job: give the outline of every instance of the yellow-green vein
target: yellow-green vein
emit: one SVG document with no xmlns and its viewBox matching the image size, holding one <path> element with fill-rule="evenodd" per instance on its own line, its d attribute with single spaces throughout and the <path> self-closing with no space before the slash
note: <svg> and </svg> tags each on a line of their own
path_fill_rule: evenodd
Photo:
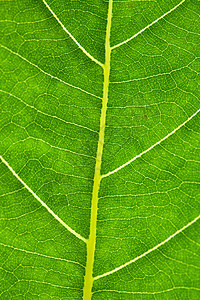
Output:
<svg viewBox="0 0 200 300">
<path fill-rule="evenodd" d="M 89 239 L 87 245 L 87 255 L 86 270 L 84 282 L 83 299 L 86 300 L 90 300 L 92 295 L 93 277 L 93 269 L 95 249 L 96 239 L 96 225 L 97 221 L 98 199 L 98 195 L 101 178 L 100 170 L 101 168 L 102 157 L 104 141 L 105 128 L 108 97 L 109 80 L 110 72 L 110 65 L 111 53 L 110 40 L 111 24 L 112 12 L 112 8 L 113 0 L 109 0 L 108 14 L 107 21 L 106 37 L 105 44 L 105 57 L 104 74 L 103 95 L 101 115 L 99 136 L 97 152 L 95 170 L 93 190 L 92 197 L 91 214 L 90 225 L 90 232 Z"/>
</svg>

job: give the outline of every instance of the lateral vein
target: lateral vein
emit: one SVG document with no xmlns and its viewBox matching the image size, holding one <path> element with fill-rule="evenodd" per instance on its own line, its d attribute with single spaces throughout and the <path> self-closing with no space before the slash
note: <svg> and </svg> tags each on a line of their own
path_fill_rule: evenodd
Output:
<svg viewBox="0 0 200 300">
<path fill-rule="evenodd" d="M 12 97 L 13 97 L 21 102 L 26 106 L 30 108 L 35 110 L 36 112 L 53 119 L 55 119 L 64 123 L 67 124 L 82 128 L 95 133 L 99 133 L 98 132 L 88 127 L 75 123 L 67 121 L 61 118 L 56 116 L 57 115 L 51 115 L 40 110 L 39 110 L 34 106 L 27 103 L 20 98 L 13 94 L 6 91 L 0 89 L 0 92 L 4 93 Z M 65 151 L 70 151 L 66 149 L 65 149 Z"/>
<path fill-rule="evenodd" d="M 64 81 L 61 79 L 43 70 L 38 66 L 35 64 L 31 62 L 21 55 L 19 53 L 15 52 L 3 45 L 0 45 L 3 48 L 13 54 L 19 57 L 23 60 L 25 61 L 36 68 L 41 72 L 46 75 L 49 76 L 54 79 L 59 81 L 64 84 L 72 88 L 76 89 L 89 95 L 99 99 L 103 99 L 102 98 L 83 89 L 79 87 L 73 85 Z"/>
<path fill-rule="evenodd" d="M 171 136 L 181 128 L 187 123 L 195 116 L 200 112 L 200 109 L 197 110 L 197 111 L 184 122 L 176 128 L 166 136 L 147 149 L 139 154 L 137 155 L 133 158 L 124 164 L 112 171 L 108 172 L 108 173 L 101 176 L 101 178 L 104 178 L 109 176 L 117 172 L 131 163 L 135 160 L 151 150 L 158 145 L 164 141 Z"/>
<path fill-rule="evenodd" d="M 169 241 L 177 235 L 186 229 L 200 219 L 200 215 L 186 225 L 180 229 L 176 231 L 176 232 L 166 239 L 152 248 L 130 261 L 110 271 L 103 274 L 99 275 L 94 278 L 94 280 L 97 280 L 101 278 L 112 274 L 120 270 L 143 257 L 147 255 L 160 247 Z"/>
<path fill-rule="evenodd" d="M 149 28 L 160 20 L 162 19 L 173 11 L 177 8 L 186 1 L 184 0 L 182 0 L 182 1 L 170 10 L 169 11 L 165 13 L 157 19 L 155 20 L 151 23 L 145 27 L 137 33 L 131 37 L 124 41 L 116 45 L 111 47 L 111 51 L 112 50 L 116 48 L 119 47 L 124 44 L 130 41 L 136 37 L 147 29 Z"/>
<path fill-rule="evenodd" d="M 46 258 L 57 260 L 64 261 L 70 263 L 77 264 L 84 268 L 86 267 L 78 262 L 69 260 L 63 258 L 55 257 L 39 253 L 23 249 L 19 248 L 17 248 L 11 245 L 7 245 L 2 243 L 0 243 L 1 246 L 13 249 L 13 250 L 17 251 L 26 252 L 24 253 L 40 256 Z"/>
<path fill-rule="evenodd" d="M 70 232 L 79 239 L 86 243 L 87 243 L 87 240 L 79 234 L 69 226 L 62 220 L 46 205 L 36 194 L 19 176 L 12 168 L 5 159 L 1 156 L 0 157 L 0 158 L 2 161 L 8 168 L 11 172 L 24 186 L 34 197 L 36 199 L 37 199 L 46 210 L 60 223 Z"/>
<path fill-rule="evenodd" d="M 95 294 L 103 292 L 109 292 L 121 294 L 127 294 L 144 295 L 154 295 L 163 293 L 163 294 L 167 292 L 173 291 L 179 289 L 193 290 L 200 291 L 200 289 L 199 288 L 191 287 L 179 286 L 174 287 L 169 289 L 163 290 L 152 292 L 141 292 L 137 291 L 133 292 L 129 291 L 115 290 L 98 290 L 93 293 Z"/>
<path fill-rule="evenodd" d="M 104 68 L 104 65 L 96 59 L 81 46 L 80 44 L 74 37 L 66 28 L 62 23 L 57 16 L 52 10 L 45 0 L 42 0 L 45 5 L 51 13 L 55 18 L 62 28 L 70 37 L 82 51 L 84 54 L 97 64 L 103 68 Z"/>
</svg>

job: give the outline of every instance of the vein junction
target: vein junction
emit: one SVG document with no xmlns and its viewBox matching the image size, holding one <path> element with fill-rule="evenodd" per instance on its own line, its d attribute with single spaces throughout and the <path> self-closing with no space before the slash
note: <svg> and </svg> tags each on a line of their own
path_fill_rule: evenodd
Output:
<svg viewBox="0 0 200 300">
<path fill-rule="evenodd" d="M 107 22 L 106 36 L 105 45 L 105 65 L 103 66 L 104 72 L 103 96 L 102 105 L 99 136 L 97 152 L 95 170 L 93 190 L 92 199 L 91 209 L 90 230 L 89 240 L 87 242 L 87 256 L 86 269 L 84 281 L 83 300 L 91 300 L 92 296 L 92 289 L 94 280 L 104 277 L 113 273 L 123 268 L 153 251 L 163 245 L 185 229 L 191 225 L 199 219 L 199 216 L 184 227 L 175 232 L 175 233 L 165 240 L 146 252 L 123 265 L 109 272 L 103 274 L 93 278 L 93 270 L 95 250 L 96 239 L 97 223 L 98 199 L 98 195 L 101 179 L 108 176 L 113 173 L 124 167 L 140 156 L 147 152 L 166 139 L 178 130 L 183 126 L 198 113 L 198 111 L 190 117 L 183 123 L 161 140 L 145 151 L 122 166 L 102 176 L 100 172 L 101 166 L 104 141 L 105 130 L 106 116 L 108 97 L 110 69 L 111 51 L 116 48 L 128 42 L 170 13 L 183 3 L 186 1 L 183 0 L 175 7 L 153 22 L 135 35 L 123 42 L 115 46 L 111 47 L 110 42 L 111 24 L 113 0 L 109 0 L 109 4 Z"/>
<path fill-rule="evenodd" d="M 84 282 L 83 299 L 86 300 L 90 300 L 92 296 L 92 291 L 93 281 L 116 272 L 160 247 L 198 220 L 200 216 L 199 216 L 184 227 L 176 232 L 168 238 L 151 249 L 141 255 L 113 270 L 93 278 L 93 269 L 95 249 L 96 239 L 98 200 L 98 195 L 101 179 L 110 175 L 116 172 L 130 163 L 163 141 L 188 122 L 191 118 L 195 116 L 198 112 L 193 115 L 187 120 L 164 138 L 139 155 L 123 165 L 107 174 L 101 176 L 100 172 L 101 166 L 105 131 L 106 115 L 108 99 L 110 69 L 111 51 L 116 48 L 130 41 L 170 13 L 183 3 L 186 1 L 182 0 L 178 5 L 150 24 L 133 36 L 119 44 L 112 47 L 110 45 L 110 40 L 111 24 L 113 0 L 109 0 L 105 46 L 105 63 L 104 65 L 87 52 L 66 28 L 52 10 L 45 0 L 42 0 L 45 5 L 56 20 L 63 29 L 70 37 L 84 54 L 94 62 L 102 67 L 104 71 L 104 75 L 103 94 L 101 114 L 99 136 L 96 160 L 94 180 L 91 209 L 90 232 L 89 240 L 87 240 L 76 232 L 61 220 L 28 186 L 4 159 L 1 155 L 0 158 L 12 173 L 35 198 L 40 202 L 43 207 L 68 230 L 78 238 L 85 242 L 87 245 L 87 258 L 85 278 Z M 2 46 L 9 51 L 18 56 L 45 74 L 71 87 L 79 90 L 94 97 L 101 98 L 66 82 L 42 70 L 36 65 L 30 62 L 19 54 L 12 51 L 6 47 Z M 37 255 L 42 255 L 37 253 L 15 248 L 13 249 Z"/>
<path fill-rule="evenodd" d="M 107 21 L 106 37 L 105 46 L 105 58 L 104 73 L 103 96 L 102 107 L 101 112 L 100 127 L 98 144 L 96 160 L 94 180 L 92 199 L 91 211 L 90 230 L 90 234 L 89 239 L 87 245 L 87 257 L 85 278 L 84 282 L 83 299 L 86 300 L 90 300 L 92 296 L 93 276 L 93 269 L 95 249 L 96 239 L 97 209 L 98 211 L 98 195 L 101 178 L 100 171 L 101 167 L 104 139 L 105 131 L 106 115 L 108 99 L 109 78 L 110 74 L 110 64 L 111 54 L 110 39 L 111 25 L 113 0 L 109 0 L 108 14 Z"/>
</svg>

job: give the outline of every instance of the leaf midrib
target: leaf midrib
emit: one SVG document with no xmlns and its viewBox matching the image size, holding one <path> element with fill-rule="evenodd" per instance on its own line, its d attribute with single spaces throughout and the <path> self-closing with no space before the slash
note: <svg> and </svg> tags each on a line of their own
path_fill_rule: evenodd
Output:
<svg viewBox="0 0 200 300">
<path fill-rule="evenodd" d="M 93 276 L 93 268 L 95 251 L 96 239 L 97 216 L 98 204 L 99 197 L 98 196 L 100 184 L 102 178 L 100 173 L 101 167 L 103 150 L 104 142 L 105 129 L 106 119 L 106 115 L 108 99 L 109 80 L 110 74 L 110 67 L 111 53 L 110 40 L 111 28 L 112 10 L 113 0 L 109 0 L 108 9 L 107 23 L 105 45 L 105 65 L 103 66 L 104 70 L 104 74 L 103 93 L 101 114 L 100 123 L 100 127 L 98 144 L 95 168 L 94 183 L 93 188 L 91 209 L 90 226 L 90 232 L 89 239 L 87 243 L 87 258 L 85 276 L 84 280 L 83 299 L 86 300 L 90 300 L 92 296 Z"/>
<path fill-rule="evenodd" d="M 100 162 L 99 165 L 96 161 L 96 166 L 98 165 L 99 166 L 98 171 L 98 177 L 97 175 L 96 180 L 98 183 L 98 189 L 100 184 L 101 178 L 108 176 L 108 174 L 106 174 L 102 176 L 100 174 L 100 169 L 102 156 L 103 146 L 103 142 L 101 147 L 101 156 Z M 103 104 L 102 109 L 101 120 L 106 118 L 106 108 L 105 104 L 105 102 L 107 106 L 108 94 L 108 88 L 106 94 L 106 99 L 103 95 Z M 164 243 L 162 242 L 156 246 L 152 249 L 149 250 L 145 253 L 124 265 L 120 266 L 120 269 L 126 265 L 131 263 L 137 259 L 149 253 L 159 247 Z M 199 217 L 198 217 L 179 230 L 172 236 L 165 240 L 165 242 L 166 242 L 180 232 L 186 228 L 199 219 Z M 103 130 L 101 126 L 101 129 L 100 127 L 98 149 L 99 147 L 100 142 L 104 141 L 105 122 Z M 107 54 L 109 53 L 109 73 L 107 68 L 108 75 L 110 72 L 110 56 L 111 50 L 117 47 L 121 46 L 122 43 L 115 46 L 111 47 L 109 43 L 109 50 Z M 176 129 L 172 132 L 179 130 L 178 129 L 186 124 L 191 118 L 197 114 L 199 110 L 194 114 L 192 116 Z M 103 65 L 104 71 L 104 88 L 105 86 L 105 81 L 106 75 L 105 77 L 106 70 L 105 72 L 106 66 L 106 61 L 104 67 Z M 144 31 L 144 30 L 148 28 L 155 23 L 155 21 L 149 25 L 137 34 L 137 35 Z M 160 143 L 164 140 L 163 139 L 148 149 L 148 151 L 152 149 L 152 147 L 156 147 L 156 144 Z M 180 2 L 177 6 L 170 11 L 171 12 L 172 11 L 181 4 L 182 4 L 185 0 Z M 96 277 L 101 277 L 106 276 L 107 273 L 95 277 L 95 279 L 99 279 Z M 131 162 L 137 158 L 134 158 L 123 166 L 123 167 Z M 105 116 L 103 117 L 102 117 L 104 108 L 105 110 Z M 110 3 L 114 1 L 113 0 L 109 0 L 109 6 L 110 8 Z M 98 155 L 99 151 L 97 151 L 97 156 L 96 160 L 98 161 Z M 118 268 L 112 271 L 111 272 L 111 273 L 116 272 Z M 130 39 L 129 39 L 125 41 L 124 40 L 123 44 L 129 41 Z M 96 239 L 96 226 L 95 228 L 95 241 Z M 107 40 L 107 32 L 109 31 L 106 31 L 106 42 Z M 116 171 L 116 170 L 111 171 L 111 173 L 117 172 Z M 162 16 L 162 17 L 166 16 L 169 12 Z M 98 200 L 98 190 L 97 192 L 97 202 Z M 109 74 L 108 76 L 108 85 L 109 83 Z M 172 134 L 170 133 L 167 137 L 163 138 L 165 139 L 170 135 Z M 93 61 L 97 63 L 96 60 L 92 59 Z M 101 134 L 101 133 L 103 133 L 103 140 Z M 96 206 L 96 214 L 97 212 L 97 204 Z M 96 173 L 96 167 L 95 169 L 95 175 Z M 77 87 L 72 86 L 76 89 Z M 143 154 L 145 153 L 141 153 L 140 156 Z M 90 297 L 91 298 L 87 298 L 87 300 L 92 298 Z M 161 19 L 160 17 L 157 21 Z M 135 37 L 134 35 L 131 39 Z M 109 16 L 109 12 L 108 10 L 108 14 Z M 62 82 L 66 84 L 68 83 Z M 94 176 L 94 180 L 95 182 L 95 178 Z M 86 270 L 87 272 L 87 268 L 86 266 Z M 88 56 L 85 52 L 84 53 Z M 54 76 L 49 75 L 52 77 Z M 111 14 L 112 16 L 112 11 Z M 108 23 L 107 26 L 108 28 Z M 89 241 L 88 244 L 89 246 Z"/>
</svg>

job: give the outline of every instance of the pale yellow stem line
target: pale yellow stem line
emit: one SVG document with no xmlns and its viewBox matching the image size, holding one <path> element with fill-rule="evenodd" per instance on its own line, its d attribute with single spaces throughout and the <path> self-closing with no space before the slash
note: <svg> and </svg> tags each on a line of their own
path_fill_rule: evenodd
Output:
<svg viewBox="0 0 200 300">
<path fill-rule="evenodd" d="M 110 61 L 111 57 L 110 38 L 111 26 L 112 12 L 112 8 L 113 0 L 109 0 L 108 14 L 107 21 L 106 37 L 105 46 L 105 58 L 104 73 L 103 96 L 100 123 L 100 127 L 98 144 L 96 161 L 95 170 L 93 190 L 92 199 L 91 211 L 90 228 L 90 232 L 89 239 L 87 245 L 87 256 L 86 271 L 84 281 L 83 300 L 90 300 L 92 296 L 93 276 L 93 268 L 95 251 L 96 237 L 97 218 L 98 202 L 98 195 L 101 178 L 100 172 L 101 166 L 103 149 L 104 141 L 105 130 L 106 116 L 108 97 L 109 80 L 110 72 Z"/>
</svg>

